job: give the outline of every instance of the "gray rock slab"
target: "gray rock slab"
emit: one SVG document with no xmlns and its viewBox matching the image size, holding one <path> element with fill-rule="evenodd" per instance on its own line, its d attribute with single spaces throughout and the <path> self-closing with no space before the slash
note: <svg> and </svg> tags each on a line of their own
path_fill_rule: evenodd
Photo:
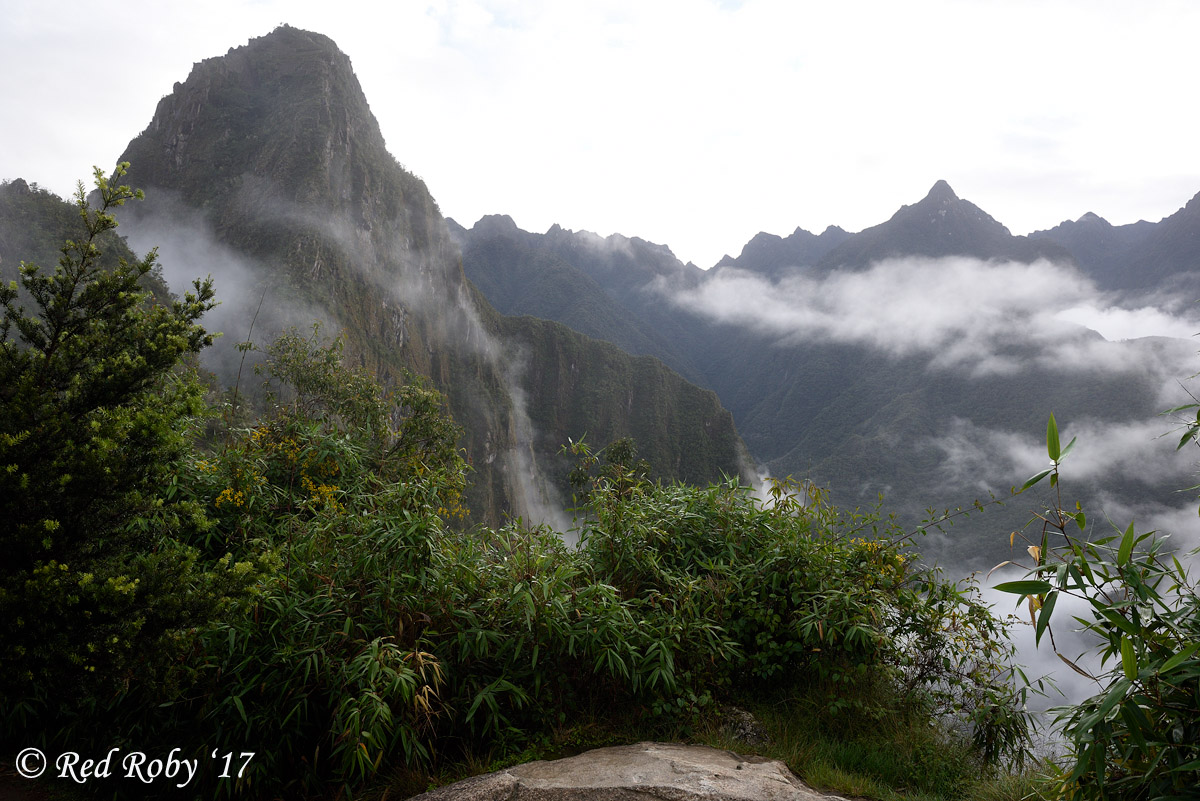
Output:
<svg viewBox="0 0 1200 801">
<path fill-rule="evenodd" d="M 654 798 L 664 801 L 827 801 L 839 797 L 819 794 L 801 783 L 782 762 L 755 756 L 743 756 L 709 747 L 646 742 L 633 745 L 597 749 L 566 759 L 532 762 L 458 782 L 417 796 L 411 801 L 647 801 Z"/>
</svg>

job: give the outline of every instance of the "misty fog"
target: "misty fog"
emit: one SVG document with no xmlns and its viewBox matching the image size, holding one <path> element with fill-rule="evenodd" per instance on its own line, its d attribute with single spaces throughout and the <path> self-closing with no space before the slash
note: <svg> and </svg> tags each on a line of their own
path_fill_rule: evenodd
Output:
<svg viewBox="0 0 1200 801">
<path fill-rule="evenodd" d="M 1028 264 L 958 257 L 936 258 L 905 257 L 881 261 L 864 270 L 817 274 L 798 267 L 777 280 L 737 268 L 716 268 L 695 288 L 669 290 L 663 281 L 657 287 L 677 306 L 717 322 L 754 331 L 764 343 L 786 346 L 815 342 L 853 344 L 896 358 L 913 359 L 931 374 L 949 371 L 968 378 L 1015 377 L 1032 368 L 1049 369 L 1064 382 L 1092 375 L 1129 374 L 1149 389 L 1161 409 L 1192 402 L 1189 380 L 1200 366 L 1194 335 L 1200 331 L 1200 310 L 1175 296 L 1125 296 L 1101 291 L 1073 266 L 1043 260 Z M 1120 420 L 1072 419 L 1061 422 L 1061 442 L 1078 441 L 1063 467 L 1067 501 L 1080 484 L 1102 487 L 1115 480 L 1147 491 L 1142 500 L 1102 491 L 1090 499 L 1087 537 L 1104 537 L 1134 521 L 1138 532 L 1158 531 L 1182 557 L 1200 544 L 1195 492 L 1181 492 L 1164 502 L 1164 490 L 1182 490 L 1197 484 L 1195 450 L 1176 448 L 1178 422 L 1166 416 Z M 934 421 L 939 433 L 924 444 L 940 455 L 939 479 L 944 486 L 982 494 L 998 487 L 1018 486 L 1049 464 L 1044 437 L 960 418 Z M 1049 636 L 1036 649 L 1027 609 L 991 586 L 1023 576 L 1021 569 L 1010 565 L 988 576 L 978 570 L 984 596 L 999 614 L 1015 614 L 1014 640 L 1029 677 L 1052 676 L 1060 691 L 1030 702 L 1040 710 L 1095 695 L 1099 686 L 1065 667 L 1052 650 Z M 1091 651 L 1095 641 L 1081 633 L 1072 615 L 1087 616 L 1084 604 L 1064 597 L 1056 611 L 1054 634 L 1059 652 L 1093 673 L 1101 669 Z M 954 534 L 935 532 L 917 546 L 959 578 L 978 567 L 949 563 L 939 552 Z M 1041 485 L 1008 505 L 1025 509 L 1054 500 Z M 999 536 L 985 511 L 971 535 Z M 1018 536 L 1010 559 L 1021 563 L 1026 544 Z M 1041 535 L 1034 524 L 1025 530 L 1027 536 Z"/>
<path fill-rule="evenodd" d="M 718 321 L 748 326 L 783 343 L 817 339 L 865 345 L 895 356 L 924 355 L 930 368 L 962 370 L 972 375 L 1012 374 L 1032 361 L 1066 371 L 1134 369 L 1144 356 L 1128 349 L 1108 348 L 1100 343 L 1142 337 L 1179 337 L 1200 331 L 1200 313 L 1194 308 L 1128 307 L 1115 295 L 1102 292 L 1075 268 L 1042 260 L 1029 264 L 985 261 L 963 257 L 929 258 L 907 257 L 881 261 L 862 271 L 838 271 L 816 278 L 799 269 L 779 282 L 739 269 L 718 268 L 698 287 L 673 293 L 676 304 Z M 1177 378 L 1191 373 L 1176 358 L 1195 355 L 1192 344 L 1172 350 L 1167 367 Z"/>
<path fill-rule="evenodd" d="M 407 314 L 419 309 L 428 312 L 444 345 L 478 356 L 494 367 L 511 401 L 514 444 L 501 458 L 513 468 L 508 475 L 517 507 L 514 512 L 534 524 L 547 524 L 564 533 L 570 526 L 565 504 L 540 470 L 533 452 L 536 432 L 528 414 L 526 396 L 521 384 L 526 359 L 500 342 L 484 328 L 469 297 L 462 290 L 446 298 L 446 288 L 438 283 L 434 273 L 445 263 L 435 254 L 416 252 L 408 241 L 389 241 L 381 246 L 360 230 L 333 216 L 319 217 L 276 192 L 268 180 L 255 179 L 239 195 L 240 211 L 257 219 L 291 223 L 319 233 L 349 257 L 353 268 L 375 285 L 382 308 L 400 316 L 400 332 Z M 120 230 L 136 253 L 157 248 L 164 278 L 173 292 L 182 293 L 198 278 L 212 277 L 218 303 L 201 321 L 207 330 L 221 334 L 201 355 L 201 366 L 214 373 L 225 388 L 239 384 L 244 392 L 256 380 L 254 366 L 259 357 L 237 351 L 236 344 L 250 340 L 261 349 L 289 328 L 308 333 L 318 323 L 325 338 L 336 336 L 337 325 L 322 308 L 297 297 L 281 277 L 282 266 L 261 264 L 221 242 L 209 219 L 168 190 L 154 189 L 152 202 L 131 207 L 123 213 Z M 311 269 L 321 270 L 320 251 Z M 404 263 L 404 269 L 393 269 L 396 263 Z"/>
</svg>

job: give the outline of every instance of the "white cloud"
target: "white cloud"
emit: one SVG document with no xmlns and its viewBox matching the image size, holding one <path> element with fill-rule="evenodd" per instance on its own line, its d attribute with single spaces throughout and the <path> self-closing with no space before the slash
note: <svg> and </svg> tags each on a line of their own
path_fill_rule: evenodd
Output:
<svg viewBox="0 0 1200 801">
<path fill-rule="evenodd" d="M 784 343 L 824 340 L 864 345 L 894 356 L 924 356 L 932 369 L 966 370 L 976 375 L 1011 374 L 1031 365 L 1066 371 L 1145 370 L 1161 365 L 1164 376 L 1186 376 L 1195 346 L 1189 342 L 1116 346 L 1083 326 L 1090 322 L 1110 332 L 1169 334 L 1200 330 L 1200 322 L 1176 312 L 1146 307 L 1125 310 L 1075 270 L 1042 260 L 1034 263 L 986 262 L 964 257 L 908 258 L 884 260 L 863 271 L 839 271 L 816 277 L 800 272 L 778 281 L 735 269 L 722 269 L 697 288 L 676 293 L 672 299 L 684 308 L 722 322 L 745 326 Z"/>
<path fill-rule="evenodd" d="M 1096 331 L 1110 341 L 1131 339 L 1153 336 L 1187 338 L 1195 336 L 1200 328 L 1200 324 L 1155 307 L 1123 308 L 1115 307 L 1099 308 L 1094 304 L 1072 306 L 1058 313 L 1059 319 L 1076 323 Z"/>
<path fill-rule="evenodd" d="M 1060 421 L 1060 441 L 1064 446 L 1074 438 L 1076 444 L 1063 464 L 1062 473 L 1072 482 L 1100 482 L 1117 478 L 1137 481 L 1150 487 L 1171 486 L 1185 487 L 1194 468 L 1194 452 L 1177 453 L 1174 439 L 1163 434 L 1172 428 L 1166 420 L 1158 418 L 1144 421 L 1108 422 L 1088 419 L 1079 421 Z M 1044 440 L 1028 435 L 981 426 L 960 418 L 950 421 L 945 433 L 933 439 L 932 444 L 943 453 L 942 472 L 953 483 L 974 483 L 980 488 L 999 486 L 1020 486 L 1026 479 L 1050 465 Z"/>
</svg>

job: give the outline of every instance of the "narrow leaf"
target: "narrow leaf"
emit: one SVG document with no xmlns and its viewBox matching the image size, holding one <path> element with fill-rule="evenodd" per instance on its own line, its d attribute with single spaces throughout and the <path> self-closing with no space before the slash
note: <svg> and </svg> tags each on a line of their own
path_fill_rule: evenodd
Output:
<svg viewBox="0 0 1200 801">
<path fill-rule="evenodd" d="M 1048 455 L 1052 462 L 1058 462 L 1060 458 L 1060 445 L 1057 425 L 1053 414 L 1051 414 L 1048 421 L 1046 439 Z"/>
<path fill-rule="evenodd" d="M 1071 451 L 1076 444 L 1077 438 L 1073 438 L 1061 451 L 1058 461 L 1060 462 L 1064 460 Z"/>
<path fill-rule="evenodd" d="M 1129 562 L 1135 542 L 1135 534 L 1133 521 L 1131 521 L 1123 536 L 1119 549 L 1117 562 L 1118 566 L 1125 566 Z"/>
<path fill-rule="evenodd" d="M 1200 433 L 1200 428 L 1190 425 L 1182 436 L 1177 446 L 1177 450 L 1181 449 L 1189 442 L 1196 439 L 1198 433 Z"/>
<path fill-rule="evenodd" d="M 1033 486 L 1049 475 L 1053 472 L 1053 468 L 1047 468 L 1031 477 L 1023 484 L 1020 491 L 1023 491 Z"/>
<path fill-rule="evenodd" d="M 1105 606 L 1102 606 L 1100 601 L 1093 600 L 1093 606 L 1102 616 L 1127 635 L 1135 637 L 1141 636 L 1138 627 L 1119 613 Z"/>
<path fill-rule="evenodd" d="M 1122 679 L 1113 683 L 1106 693 L 1103 701 L 1097 710 L 1096 714 L 1101 721 L 1106 721 L 1110 712 L 1124 700 L 1131 686 L 1132 679 Z"/>
<path fill-rule="evenodd" d="M 1059 592 L 1053 592 L 1048 594 L 1038 617 L 1035 630 L 1035 646 L 1040 645 L 1040 640 L 1050 621 Z"/>
<path fill-rule="evenodd" d="M 1122 665 L 1126 678 L 1131 682 L 1137 679 L 1138 672 L 1138 660 L 1135 648 L 1131 639 L 1127 635 L 1122 635 L 1121 640 L 1121 651 Z"/>
<path fill-rule="evenodd" d="M 1169 672 L 1180 665 L 1195 653 L 1200 647 L 1200 641 L 1189 645 L 1166 661 L 1159 670 L 1160 673 L 1164 673 Z"/>
<path fill-rule="evenodd" d="M 1020 595 L 1038 595 L 1047 593 L 1052 590 L 1052 586 L 1049 582 L 1040 580 L 1022 580 L 1018 581 L 1006 582 L 996 585 L 994 589 L 1003 592 Z"/>
<path fill-rule="evenodd" d="M 1160 415 L 1166 415 L 1173 414 L 1184 411 L 1196 409 L 1200 414 L 1200 404 L 1186 404 L 1168 409 L 1160 413 Z"/>
<path fill-rule="evenodd" d="M 1074 671 L 1080 675 L 1092 680 L 1096 678 L 1092 676 L 1069 659 L 1060 653 L 1056 655 Z"/>
<path fill-rule="evenodd" d="M 991 574 L 1000 568 L 1007 565 L 1014 564 L 1011 560 L 1005 560 L 992 568 L 987 574 L 986 578 L 990 578 Z"/>
</svg>

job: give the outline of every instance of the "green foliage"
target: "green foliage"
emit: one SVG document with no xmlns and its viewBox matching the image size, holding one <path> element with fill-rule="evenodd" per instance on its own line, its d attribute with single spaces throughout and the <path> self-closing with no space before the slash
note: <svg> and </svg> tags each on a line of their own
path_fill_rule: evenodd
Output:
<svg viewBox="0 0 1200 801">
<path fill-rule="evenodd" d="M 221 450 L 196 463 L 192 491 L 217 524 L 206 534 L 205 549 L 212 555 L 226 550 L 268 565 L 253 605 L 202 632 L 201 702 L 183 704 L 180 714 L 203 721 L 199 730 L 216 741 L 265 742 L 244 780 L 257 794 L 315 790 L 330 779 L 351 788 L 373 774 L 385 759 L 418 760 L 429 758 L 428 735 L 444 674 L 436 658 L 419 647 L 417 634 L 426 615 L 423 582 L 446 517 L 458 514 L 467 469 L 455 445 L 459 431 L 445 414 L 443 398 L 415 379 L 392 394 L 384 393 L 366 374 L 343 365 L 341 340 L 322 345 L 316 330 L 311 338 L 286 333 L 268 347 L 265 369 L 280 400 L 254 428 L 233 431 Z"/>
<path fill-rule="evenodd" d="M 209 525 L 201 509 L 174 492 L 181 463 L 188 459 L 193 418 L 201 409 L 199 385 L 178 363 L 211 342 L 196 320 L 212 305 L 212 286 L 200 282 L 180 301 L 155 303 L 139 283 L 155 270 L 155 254 L 105 267 L 100 246 L 117 224 L 110 210 L 141 194 L 117 183 L 127 166 L 121 164 L 110 179 L 95 171 L 100 208 L 90 208 L 81 183 L 75 201 L 86 237 L 66 242 L 53 274 L 23 262 L 20 282 L 0 287 L 0 515 L 0 637 L 6 648 L 0 673 L 0 715 L 7 733 L 40 739 L 81 727 L 110 705 L 116 689 L 152 695 L 172 684 L 175 661 L 190 647 L 193 630 L 226 608 L 247 584 L 228 561 L 204 562 L 185 541 Z"/>
<path fill-rule="evenodd" d="M 869 704 L 848 711 L 845 699 L 862 696 L 840 690 L 877 682 L 921 703 L 929 715 L 966 715 L 973 725 L 974 743 L 986 762 L 1023 756 L 1028 740 L 1028 721 L 1020 710 L 1023 696 L 1013 693 L 1005 624 L 993 617 L 971 587 L 945 582 L 935 570 L 923 569 L 902 544 L 908 538 L 885 518 L 846 513 L 825 504 L 820 491 L 786 482 L 773 483 L 769 499 L 761 501 L 735 482 L 703 488 L 650 484 L 638 478 L 627 442 L 603 466 L 582 442 L 573 446 L 589 469 L 576 474 L 578 480 L 590 475 L 589 517 L 580 544 L 601 579 L 619 589 L 623 598 L 650 620 L 667 614 L 678 631 L 658 646 L 671 654 L 660 671 L 669 690 L 702 698 L 714 690 L 764 691 L 793 683 L 820 683 L 829 688 L 829 711 L 883 716 L 887 709 Z"/>
<path fill-rule="evenodd" d="M 1161 799 L 1192 797 L 1200 782 L 1200 602 L 1195 581 L 1154 532 L 1138 533 L 1133 523 L 1115 535 L 1094 540 L 1085 539 L 1086 517 L 1078 505 L 1073 513 L 1063 509 L 1058 470 L 1070 447 L 1059 450 L 1057 424 L 1051 415 L 1046 441 L 1052 466 L 1025 483 L 1028 488 L 1049 474 L 1056 502 L 1038 514 L 1042 539 L 1027 550 L 1037 563 L 1029 568 L 1029 579 L 999 584 L 997 589 L 1025 597 L 1036 620 L 1037 642 L 1048 632 L 1057 655 L 1069 668 L 1100 683 L 1103 691 L 1077 705 L 1058 710 L 1057 720 L 1073 747 L 1073 761 L 1061 775 L 1061 795 L 1073 799 L 1136 798 Z M 1089 617 L 1073 618 L 1096 638 L 1102 674 L 1093 676 L 1054 647 L 1052 619 L 1058 598 L 1063 595 L 1086 601 Z M 1181 446 L 1192 439 L 1185 434 Z"/>
</svg>

